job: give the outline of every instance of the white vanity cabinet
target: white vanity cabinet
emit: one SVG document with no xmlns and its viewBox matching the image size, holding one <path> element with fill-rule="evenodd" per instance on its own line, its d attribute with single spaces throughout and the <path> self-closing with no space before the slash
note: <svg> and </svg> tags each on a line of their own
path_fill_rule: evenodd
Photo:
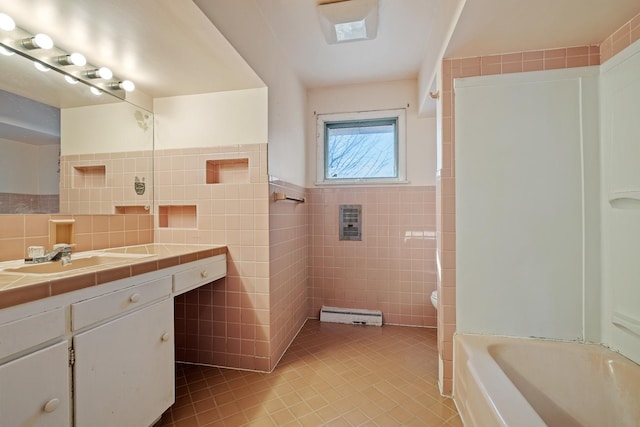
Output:
<svg viewBox="0 0 640 427">
<path fill-rule="evenodd" d="M 170 297 L 171 287 L 171 277 L 160 279 L 71 305 L 73 327 L 105 321 L 97 326 L 93 326 L 73 336 L 75 359 L 73 369 L 75 427 L 150 426 L 174 401 L 175 388 L 174 383 L 175 369 L 174 364 L 173 301 Z"/>
<path fill-rule="evenodd" d="M 174 296 L 183 293 L 226 276 L 226 254 L 222 254 L 210 258 L 193 262 L 189 268 L 183 270 L 173 274 L 173 288 Z"/>
<path fill-rule="evenodd" d="M 175 400 L 174 296 L 217 279 L 226 275 L 226 254 L 221 254 L 69 292 L 0 310 L 0 427 L 150 427 Z"/>
<path fill-rule="evenodd" d="M 0 361 L 5 361 L 0 363 L 0 426 L 59 427 L 66 427 L 70 425 L 69 344 L 63 337 L 65 333 L 65 310 L 56 309 L 0 325 Z"/>
<path fill-rule="evenodd" d="M 0 366 L 0 425 L 5 426 L 54 427 L 66 427 L 70 425 L 70 408 L 69 399 L 70 395 L 68 362 L 69 358 L 68 341 L 63 341 L 17 359 Z"/>
</svg>

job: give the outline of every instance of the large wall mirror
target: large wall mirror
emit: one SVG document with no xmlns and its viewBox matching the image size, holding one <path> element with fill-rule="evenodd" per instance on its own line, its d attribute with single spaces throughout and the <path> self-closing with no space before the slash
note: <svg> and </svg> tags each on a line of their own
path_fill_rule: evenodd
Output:
<svg viewBox="0 0 640 427">
<path fill-rule="evenodd" d="M 153 117 L 151 113 L 107 92 L 96 95 L 88 85 L 54 69 L 40 71 L 28 57 L 15 53 L 11 55 L 0 54 L 0 213 L 5 214 L 60 213 L 85 214 L 150 213 L 153 205 Z M 4 52 L 4 45 L 0 42 L 0 53 Z"/>
</svg>

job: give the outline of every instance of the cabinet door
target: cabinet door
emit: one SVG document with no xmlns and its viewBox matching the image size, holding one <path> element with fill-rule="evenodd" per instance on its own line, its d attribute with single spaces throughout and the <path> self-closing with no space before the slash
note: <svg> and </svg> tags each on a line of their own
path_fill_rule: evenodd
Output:
<svg viewBox="0 0 640 427">
<path fill-rule="evenodd" d="M 36 427 L 66 427 L 70 426 L 69 383 L 69 369 L 68 342 L 65 341 L 27 355 L 0 366 L 0 425 L 8 427 L 19 427 L 23 426 Z"/>
<path fill-rule="evenodd" d="M 174 371 L 173 304 L 172 299 L 167 299 L 75 336 L 74 343 L 76 358 L 74 373 L 75 427 L 122 426 L 141 427 L 151 425 L 174 401 Z"/>
</svg>

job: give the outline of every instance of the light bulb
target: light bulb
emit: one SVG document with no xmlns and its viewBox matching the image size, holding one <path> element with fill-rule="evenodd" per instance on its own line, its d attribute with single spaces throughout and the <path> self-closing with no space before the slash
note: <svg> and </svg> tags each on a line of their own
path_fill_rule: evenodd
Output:
<svg viewBox="0 0 640 427">
<path fill-rule="evenodd" d="M 113 77 L 113 73 L 112 72 L 109 68 L 105 67 L 102 67 L 98 69 L 98 73 L 101 78 L 107 80 L 112 78 Z"/>
<path fill-rule="evenodd" d="M 14 52 L 10 50 L 3 46 L 0 46 L 0 54 L 4 55 L 5 56 L 10 56 L 14 55 Z"/>
<path fill-rule="evenodd" d="M 13 19 L 9 16 L 3 13 L 0 13 L 0 29 L 6 31 L 11 31 L 15 29 L 15 23 Z"/>
<path fill-rule="evenodd" d="M 62 65 L 71 65 L 82 66 L 86 65 L 86 58 L 82 54 L 78 53 L 73 53 L 69 55 L 64 55 L 57 58 L 57 62 Z"/>
<path fill-rule="evenodd" d="M 135 90 L 135 85 L 132 81 L 128 80 L 122 80 L 124 81 L 120 82 L 120 87 L 121 85 L 122 89 L 128 92 L 131 92 Z"/>
<path fill-rule="evenodd" d="M 51 49 L 53 46 L 53 42 L 51 38 L 45 34 L 39 33 L 33 37 L 26 39 L 22 40 L 22 45 L 27 49 Z"/>
<path fill-rule="evenodd" d="M 46 72 L 50 70 L 50 68 L 39 62 L 34 62 L 34 67 L 38 70 L 42 72 Z"/>
<path fill-rule="evenodd" d="M 36 44 L 36 45 L 43 49 L 51 49 L 53 46 L 53 40 L 48 36 L 44 34 L 40 33 L 33 38 Z"/>
<path fill-rule="evenodd" d="M 78 83 L 78 80 L 70 76 L 66 75 L 64 78 L 68 83 L 73 85 Z"/>
<path fill-rule="evenodd" d="M 102 95 L 102 91 L 94 87 L 91 87 L 90 90 L 94 95 L 98 96 Z"/>
<path fill-rule="evenodd" d="M 111 89 L 118 90 L 123 90 L 127 92 L 131 92 L 135 90 L 135 85 L 132 81 L 128 80 L 124 80 L 122 81 L 109 84 L 109 88 Z"/>
<path fill-rule="evenodd" d="M 81 54 L 76 52 L 69 55 L 69 56 L 72 63 L 77 66 L 82 66 L 86 65 L 87 61 L 85 57 Z"/>
<path fill-rule="evenodd" d="M 105 67 L 100 67 L 102 68 L 87 71 L 85 72 L 85 76 L 92 79 L 97 78 L 101 78 L 107 80 L 112 78 L 113 77 L 113 73 L 112 72 L 109 68 Z"/>
</svg>

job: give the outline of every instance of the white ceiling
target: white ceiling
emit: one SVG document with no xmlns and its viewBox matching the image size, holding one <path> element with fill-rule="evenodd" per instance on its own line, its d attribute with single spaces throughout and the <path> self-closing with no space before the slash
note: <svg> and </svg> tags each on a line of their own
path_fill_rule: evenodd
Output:
<svg viewBox="0 0 640 427">
<path fill-rule="evenodd" d="M 467 0 L 446 52 L 445 57 L 457 58 L 565 47 L 598 44 L 640 12 L 640 0 Z"/>
<path fill-rule="evenodd" d="M 257 4 L 302 82 L 306 87 L 317 87 L 377 81 L 386 81 L 416 78 L 421 64 L 426 54 L 427 41 L 432 23 L 433 11 L 439 0 L 379 0 L 379 19 L 378 36 L 372 40 L 328 45 L 321 30 L 316 9 L 317 0 L 256 0 Z"/>
<path fill-rule="evenodd" d="M 133 80 L 141 91 L 153 97 L 159 97 L 257 87 L 265 85 L 194 3 L 189 0 L 0 0 L 0 11 L 12 15 L 18 24 L 33 32 L 48 32 L 60 48 L 83 52 L 90 62 L 111 67 L 116 75 Z M 453 0 L 380 0 L 379 33 L 375 40 L 327 46 L 321 33 L 315 9 L 317 0 L 235 0 L 254 3 L 273 31 L 292 67 L 307 86 L 326 86 L 375 81 L 415 78 L 423 60 L 431 28 L 447 28 L 432 22 L 435 8 L 439 3 Z M 468 0 L 446 52 L 447 57 L 460 57 L 598 43 L 640 11 L 640 0 Z M 215 12 L 215 0 L 208 0 Z"/>
<path fill-rule="evenodd" d="M 327 45 L 321 32 L 315 7 L 323 0 L 255 0 L 292 65 L 305 85 L 311 87 L 347 84 L 357 82 L 380 81 L 417 77 L 423 59 L 438 2 L 452 0 L 379 0 L 379 33 L 375 40 L 334 45 Z M 445 57 L 465 57 L 601 43 L 610 34 L 640 12 L 640 0 L 467 0 L 446 52 Z"/>
<path fill-rule="evenodd" d="M 115 75 L 135 82 L 139 90 L 152 97 L 162 97 L 258 87 L 265 85 L 191 0 L 0 0 L 0 11 L 13 17 L 17 25 L 33 33 L 42 32 L 51 36 L 56 45 L 69 52 L 78 51 L 84 54 L 91 64 L 110 67 Z"/>
</svg>

